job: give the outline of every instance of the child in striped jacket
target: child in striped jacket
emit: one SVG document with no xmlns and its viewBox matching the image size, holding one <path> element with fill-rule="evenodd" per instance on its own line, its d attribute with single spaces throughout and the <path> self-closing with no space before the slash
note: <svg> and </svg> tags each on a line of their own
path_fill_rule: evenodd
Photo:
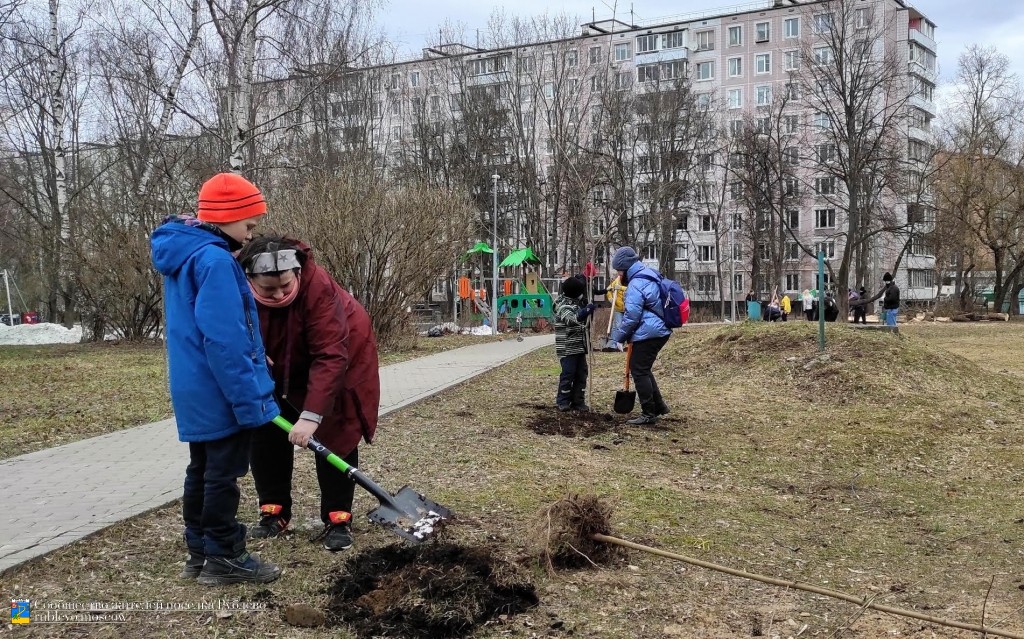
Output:
<svg viewBox="0 0 1024 639">
<path fill-rule="evenodd" d="M 561 285 L 561 296 L 557 299 L 554 309 L 555 315 L 556 355 L 560 358 L 561 368 L 556 403 L 559 411 L 579 410 L 585 411 L 590 409 L 585 403 L 585 395 L 588 371 L 586 356 L 588 349 L 587 336 L 588 324 L 587 320 L 593 312 L 595 307 L 593 303 L 585 304 L 586 281 L 582 275 L 575 275 L 564 280 Z"/>
</svg>

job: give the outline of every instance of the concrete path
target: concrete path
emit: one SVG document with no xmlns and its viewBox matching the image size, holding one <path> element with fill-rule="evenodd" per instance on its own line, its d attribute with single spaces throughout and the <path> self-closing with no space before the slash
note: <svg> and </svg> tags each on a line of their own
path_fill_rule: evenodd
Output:
<svg viewBox="0 0 1024 639">
<path fill-rule="evenodd" d="M 178 441 L 174 420 L 170 419 L 0 461 L 0 474 L 4 484 L 0 499 L 0 572 L 63 546 L 117 522 L 179 499 L 188 458 L 187 446 Z M 555 336 L 549 334 L 470 346 L 399 363 L 380 369 L 381 391 L 380 415 L 388 414 L 540 348 L 553 345 Z"/>
</svg>

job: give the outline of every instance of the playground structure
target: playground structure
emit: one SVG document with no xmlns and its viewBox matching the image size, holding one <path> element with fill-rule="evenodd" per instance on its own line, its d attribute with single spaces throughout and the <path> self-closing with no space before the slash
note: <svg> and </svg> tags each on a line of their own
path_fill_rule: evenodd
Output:
<svg viewBox="0 0 1024 639">
<path fill-rule="evenodd" d="M 521 331 L 525 326 L 540 331 L 553 322 L 553 297 L 542 280 L 540 272 L 541 261 L 529 247 L 511 252 L 499 265 L 499 269 L 509 269 L 522 271 L 510 277 L 498 277 L 500 292 L 497 300 L 498 318 L 498 328 L 503 331 L 512 326 Z M 490 325 L 492 321 L 486 281 L 483 277 L 482 269 L 476 269 L 475 277 L 464 275 L 458 279 L 458 291 L 463 309 L 462 317 L 474 322 L 480 322 Z M 482 241 L 467 253 L 462 261 L 467 262 L 475 255 L 492 254 L 492 249 Z"/>
</svg>

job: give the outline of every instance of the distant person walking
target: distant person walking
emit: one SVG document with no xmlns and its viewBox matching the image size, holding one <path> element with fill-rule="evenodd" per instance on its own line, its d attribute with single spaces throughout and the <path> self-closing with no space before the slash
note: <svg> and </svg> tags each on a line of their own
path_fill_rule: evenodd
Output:
<svg viewBox="0 0 1024 639">
<path fill-rule="evenodd" d="M 801 300 L 802 304 L 802 309 L 805 315 L 807 321 L 814 321 L 814 314 L 815 298 L 813 294 L 809 289 L 805 289 L 802 294 Z"/>
<path fill-rule="evenodd" d="M 897 326 L 897 317 L 901 302 L 901 297 L 900 290 L 891 273 L 887 272 L 883 275 L 883 288 L 874 296 L 862 303 L 866 305 L 883 297 L 883 321 L 885 325 L 893 327 Z"/>
</svg>

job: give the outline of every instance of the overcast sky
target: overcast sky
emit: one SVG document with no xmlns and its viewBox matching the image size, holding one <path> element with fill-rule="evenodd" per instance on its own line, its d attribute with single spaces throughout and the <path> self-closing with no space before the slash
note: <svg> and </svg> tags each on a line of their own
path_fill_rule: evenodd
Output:
<svg viewBox="0 0 1024 639">
<path fill-rule="evenodd" d="M 508 2 L 481 0 L 387 0 L 379 16 L 380 23 L 403 51 L 418 53 L 428 38 L 437 32 L 437 27 L 447 20 L 465 25 L 468 31 L 485 28 L 490 14 L 497 8 L 509 14 L 527 16 L 563 12 L 589 20 L 593 8 L 598 18 L 611 17 L 612 0 L 516 0 Z M 994 46 L 1010 58 L 1018 75 L 1024 77 L 1024 0 L 915 0 L 910 2 L 937 25 L 940 70 L 943 79 L 951 80 L 955 73 L 958 56 L 966 45 L 976 43 Z M 619 18 L 628 20 L 631 3 L 637 20 L 646 20 L 698 11 L 742 5 L 743 1 L 714 0 L 622 0 L 618 0 Z"/>
</svg>

